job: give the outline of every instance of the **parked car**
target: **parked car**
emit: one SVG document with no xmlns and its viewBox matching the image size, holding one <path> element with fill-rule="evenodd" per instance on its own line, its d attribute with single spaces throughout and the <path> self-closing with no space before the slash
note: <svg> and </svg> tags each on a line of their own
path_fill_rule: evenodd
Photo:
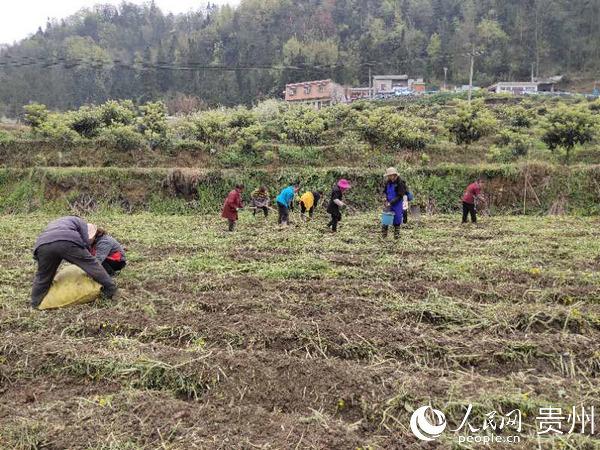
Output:
<svg viewBox="0 0 600 450">
<path fill-rule="evenodd" d="M 410 96 L 415 94 L 415 93 L 411 88 L 405 87 L 399 87 L 394 89 L 394 94 L 396 97 L 405 96 Z"/>
</svg>

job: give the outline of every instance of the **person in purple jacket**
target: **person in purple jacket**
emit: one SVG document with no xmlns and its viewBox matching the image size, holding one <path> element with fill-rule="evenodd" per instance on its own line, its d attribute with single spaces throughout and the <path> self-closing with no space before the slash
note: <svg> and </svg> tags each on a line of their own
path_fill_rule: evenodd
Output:
<svg viewBox="0 0 600 450">
<path fill-rule="evenodd" d="M 34 258 L 37 262 L 38 267 L 34 278 L 31 296 L 31 306 L 36 309 L 40 304 L 50 288 L 61 262 L 65 260 L 79 267 L 102 286 L 102 295 L 107 298 L 112 298 L 117 290 L 116 284 L 99 262 L 89 251 L 97 231 L 97 227 L 76 216 L 66 216 L 51 222 L 38 237 L 33 250 Z"/>
</svg>

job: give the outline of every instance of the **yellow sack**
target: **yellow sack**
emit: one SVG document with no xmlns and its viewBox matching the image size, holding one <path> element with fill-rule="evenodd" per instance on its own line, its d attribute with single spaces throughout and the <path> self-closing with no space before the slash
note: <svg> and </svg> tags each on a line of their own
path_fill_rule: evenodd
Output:
<svg viewBox="0 0 600 450">
<path fill-rule="evenodd" d="M 83 270 L 74 265 L 67 265 L 57 274 L 50 289 L 40 304 L 39 309 L 51 309 L 83 304 L 91 302 L 100 296 L 101 290 L 101 285 L 88 276 Z"/>
</svg>

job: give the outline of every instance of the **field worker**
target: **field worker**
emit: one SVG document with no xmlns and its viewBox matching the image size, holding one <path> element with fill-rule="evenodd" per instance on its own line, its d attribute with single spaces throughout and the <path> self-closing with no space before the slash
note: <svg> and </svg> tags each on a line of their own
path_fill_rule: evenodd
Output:
<svg viewBox="0 0 600 450">
<path fill-rule="evenodd" d="M 222 213 L 222 217 L 228 219 L 228 231 L 233 232 L 235 228 L 235 225 L 238 219 L 238 210 L 243 208 L 242 197 L 241 195 L 244 190 L 244 184 L 238 184 L 228 195 L 225 200 L 223 207 Z"/>
<path fill-rule="evenodd" d="M 94 256 L 110 276 L 113 276 L 122 270 L 126 265 L 126 259 L 124 247 L 114 238 L 106 233 L 106 229 L 98 228 L 91 250 L 92 255 Z"/>
<path fill-rule="evenodd" d="M 296 195 L 299 189 L 299 184 L 300 183 L 296 182 L 291 184 L 282 190 L 276 199 L 279 214 L 278 221 L 279 224 L 288 225 L 289 221 L 289 211 L 293 206 L 293 202 Z"/>
<path fill-rule="evenodd" d="M 260 186 L 251 193 L 251 205 L 253 209 L 253 215 L 255 216 L 258 210 L 262 210 L 265 218 L 268 217 L 269 207 L 270 203 L 270 199 L 268 191 L 266 186 Z"/>
<path fill-rule="evenodd" d="M 301 196 L 299 201 L 300 205 L 300 210 L 303 220 L 305 220 L 305 214 L 308 210 L 309 219 L 313 219 L 315 209 L 317 208 L 319 202 L 323 195 L 323 191 L 308 191 Z"/>
<path fill-rule="evenodd" d="M 340 179 L 334 186 L 332 190 L 330 201 L 327 208 L 327 212 L 331 215 L 331 219 L 327 226 L 331 229 L 332 232 L 336 233 L 338 224 L 342 219 L 341 208 L 347 205 L 343 201 L 343 194 L 352 187 L 349 181 L 345 179 Z"/>
<path fill-rule="evenodd" d="M 400 231 L 400 227 L 403 222 L 403 209 L 404 197 L 407 196 L 407 191 L 406 184 L 400 177 L 397 171 L 394 167 L 389 167 L 384 174 L 386 181 L 383 193 L 385 199 L 384 202 L 386 210 L 394 212 L 394 218 L 393 222 L 395 239 L 399 238 Z M 383 238 L 387 238 L 389 226 L 387 225 L 382 225 L 382 234 Z"/>
<path fill-rule="evenodd" d="M 462 199 L 463 207 L 462 222 L 463 224 L 467 223 L 467 218 L 470 213 L 472 223 L 477 223 L 476 207 L 475 205 L 476 201 L 483 201 L 484 197 L 481 192 L 484 186 L 484 182 L 483 178 L 479 177 L 476 181 L 468 185 L 463 195 Z"/>
<path fill-rule="evenodd" d="M 51 222 L 37 238 L 33 251 L 38 267 L 34 278 L 31 299 L 31 306 L 36 309 L 40 304 L 50 288 L 61 262 L 65 260 L 79 267 L 98 283 L 102 285 L 102 295 L 106 298 L 112 298 L 117 290 L 116 284 L 95 257 L 90 253 L 91 245 L 94 240 L 97 231 L 97 227 L 76 216 L 66 216 Z"/>
</svg>

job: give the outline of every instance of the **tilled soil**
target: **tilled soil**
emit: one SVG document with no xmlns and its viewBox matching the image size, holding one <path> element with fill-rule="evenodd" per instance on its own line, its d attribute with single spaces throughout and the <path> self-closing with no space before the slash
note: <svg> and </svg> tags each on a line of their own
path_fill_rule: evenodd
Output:
<svg viewBox="0 0 600 450">
<path fill-rule="evenodd" d="M 409 429 L 410 416 L 417 407 L 429 404 L 446 411 L 451 428 L 457 427 L 468 404 L 505 413 L 517 407 L 526 413 L 529 426 L 522 431 L 522 442 L 509 448 L 591 448 L 599 442 L 593 437 L 550 436 L 538 441 L 532 420 L 540 406 L 592 405 L 598 401 L 600 368 L 600 279 L 596 269 L 600 232 L 584 219 L 497 218 L 479 227 L 461 227 L 445 217 L 427 218 L 418 226 L 405 230 L 401 241 L 381 241 L 368 216 L 349 217 L 338 237 L 322 233 L 320 222 L 286 231 L 248 219 L 233 236 L 222 232 L 220 223 L 192 217 L 159 217 L 145 216 L 95 218 L 129 246 L 130 263 L 119 277 L 120 299 L 56 311 L 38 312 L 27 309 L 27 298 L 34 267 L 28 249 L 47 219 L 24 216 L 0 217 L 0 334 L 0 448 L 91 449 L 289 448 L 352 449 L 449 448 L 456 444 L 456 435 L 448 434 L 430 444 L 418 440 Z M 559 243 L 563 259 L 553 257 L 554 244 Z"/>
</svg>

